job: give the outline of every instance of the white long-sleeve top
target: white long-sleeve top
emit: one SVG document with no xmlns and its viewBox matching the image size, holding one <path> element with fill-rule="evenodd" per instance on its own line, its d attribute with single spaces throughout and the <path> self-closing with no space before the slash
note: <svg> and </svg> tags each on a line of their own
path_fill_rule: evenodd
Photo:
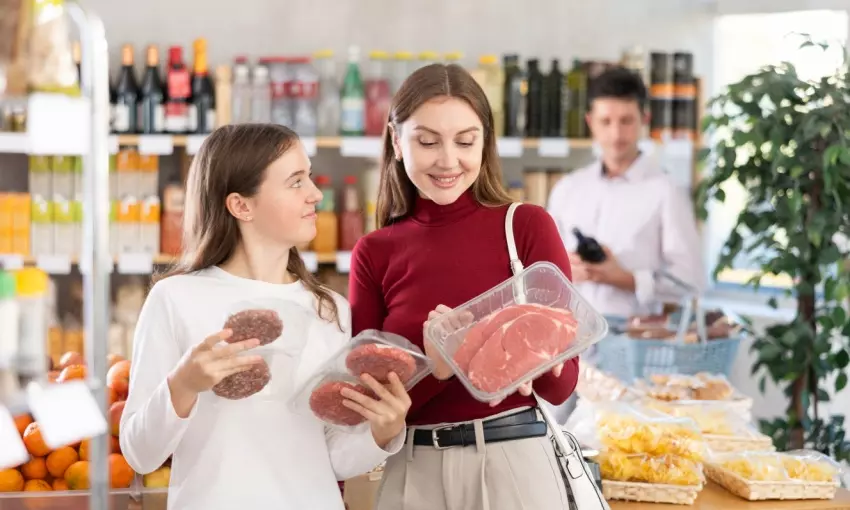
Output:
<svg viewBox="0 0 850 510">
<path fill-rule="evenodd" d="M 350 309 L 345 299 L 334 294 L 344 331 L 317 316 L 314 296 L 300 283 L 277 285 L 237 277 L 215 267 L 192 274 L 169 277 L 154 285 L 144 305 L 135 332 L 129 395 L 120 425 L 120 446 L 130 466 L 140 473 L 153 472 L 172 455 L 172 468 L 168 499 L 168 509 L 191 510 L 273 509 L 278 510 L 344 510 L 337 482 L 369 471 L 403 446 L 404 432 L 391 442 L 386 451 L 376 444 L 367 426 L 357 433 L 327 428 L 318 419 L 290 407 L 287 399 L 327 358 L 350 339 Z M 268 360 L 273 379 L 263 391 L 243 400 L 230 401 L 205 391 L 185 420 L 178 417 L 172 405 L 166 378 L 186 351 L 210 335 L 221 330 L 228 315 L 247 300 L 257 308 L 275 306 L 284 322 L 284 335 L 264 349 L 274 352 Z"/>
<path fill-rule="evenodd" d="M 612 177 L 604 174 L 600 161 L 568 174 L 553 187 L 547 208 L 555 220 L 567 250 L 574 252 L 578 245 L 572 230 L 577 226 L 584 235 L 593 237 L 600 243 L 609 247 L 622 266 L 634 274 L 636 286 L 634 294 L 602 283 L 584 282 L 577 285 L 579 291 L 600 313 L 623 316 L 657 312 L 663 302 L 676 302 L 684 293 L 668 281 L 655 276 L 654 272 L 662 269 L 701 292 L 705 287 L 705 276 L 702 258 L 702 248 L 691 203 L 686 193 L 662 168 L 656 156 L 642 154 L 621 177 Z"/>
</svg>

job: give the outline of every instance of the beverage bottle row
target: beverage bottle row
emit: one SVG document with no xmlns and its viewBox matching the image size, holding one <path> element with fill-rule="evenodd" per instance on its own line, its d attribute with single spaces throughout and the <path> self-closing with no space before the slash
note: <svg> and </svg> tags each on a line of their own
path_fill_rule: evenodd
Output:
<svg viewBox="0 0 850 510">
<path fill-rule="evenodd" d="M 194 60 L 191 70 L 184 60 L 182 46 L 169 47 L 164 80 L 160 73 L 159 50 L 154 44 L 146 48 L 144 69 L 140 84 L 137 79 L 135 69 L 135 53 L 132 45 L 123 45 L 121 53 L 121 67 L 114 83 L 110 84 L 112 110 L 111 131 L 118 134 L 145 134 L 168 133 L 174 134 L 209 133 L 218 125 L 216 110 L 216 91 L 209 71 L 206 40 L 202 38 L 194 42 Z"/>
</svg>

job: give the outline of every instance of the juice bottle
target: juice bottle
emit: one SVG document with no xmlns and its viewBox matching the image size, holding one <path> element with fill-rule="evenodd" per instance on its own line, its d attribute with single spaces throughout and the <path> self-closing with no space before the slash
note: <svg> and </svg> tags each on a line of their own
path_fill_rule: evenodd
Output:
<svg viewBox="0 0 850 510">
<path fill-rule="evenodd" d="M 316 209 L 317 216 L 316 223 L 317 233 L 312 243 L 313 249 L 316 253 L 333 253 L 337 251 L 338 230 L 334 194 L 330 178 L 325 175 L 319 175 L 316 179 L 316 184 L 323 193 L 323 197 Z"/>
<path fill-rule="evenodd" d="M 364 233 L 364 217 L 360 202 L 359 194 L 357 186 L 357 178 L 354 176 L 346 176 L 342 197 L 342 211 L 340 214 L 340 249 L 344 251 L 351 251 L 358 240 Z"/>
<path fill-rule="evenodd" d="M 479 66 L 471 71 L 472 75 L 484 91 L 490 104 L 494 119 L 495 132 L 499 135 L 503 135 L 505 127 L 504 92 L 505 74 L 500 64 L 496 55 L 484 55 L 479 58 Z"/>
<path fill-rule="evenodd" d="M 349 59 L 341 91 L 341 106 L 340 135 L 345 136 L 363 136 L 365 128 L 365 93 L 359 67 L 359 49 L 352 46 L 349 50 Z"/>
<path fill-rule="evenodd" d="M 388 121 L 388 114 L 391 98 L 391 94 L 387 68 L 388 54 L 382 51 L 372 51 L 369 56 L 370 61 L 365 83 L 366 112 L 365 123 L 365 135 L 370 136 L 381 136 Z"/>
</svg>

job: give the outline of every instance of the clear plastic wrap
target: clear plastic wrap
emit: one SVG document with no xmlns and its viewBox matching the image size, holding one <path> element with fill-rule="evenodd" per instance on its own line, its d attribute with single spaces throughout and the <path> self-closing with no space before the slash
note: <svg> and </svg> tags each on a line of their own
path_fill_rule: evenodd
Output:
<svg viewBox="0 0 850 510">
<path fill-rule="evenodd" d="M 395 372 L 409 390 L 432 371 L 432 362 L 420 349 L 401 336 L 374 330 L 366 330 L 356 336 L 322 365 L 307 381 L 299 387 L 290 401 L 290 406 L 300 414 L 309 414 L 332 426 L 346 428 L 358 426 L 366 420 L 342 405 L 341 388 L 349 387 L 372 397 L 372 391 L 358 378 L 366 372 L 381 383 L 389 383 L 388 372 Z"/>
<path fill-rule="evenodd" d="M 723 404 L 709 401 L 688 401 L 668 402 L 650 399 L 645 399 L 641 404 L 648 408 L 674 417 L 685 418 L 690 418 L 695 421 L 703 434 L 756 438 L 762 435 L 753 425 Z"/>
<path fill-rule="evenodd" d="M 680 400 L 711 400 L 711 401 L 732 399 L 735 395 L 735 389 L 724 375 L 701 373 L 693 376 L 675 374 L 671 375 L 656 374 L 649 377 L 649 381 L 638 380 L 635 385 L 652 398 L 669 401 Z"/>
<path fill-rule="evenodd" d="M 672 455 L 654 456 L 643 454 L 631 454 L 614 451 L 607 451 L 599 454 L 594 460 L 599 464 L 603 479 L 616 481 L 658 484 L 697 486 L 704 484 L 705 480 L 701 464 L 689 459 Z"/>
<path fill-rule="evenodd" d="M 64 0 L 36 0 L 34 3 L 32 31 L 30 35 L 28 79 L 30 87 L 34 90 L 45 92 L 55 92 L 76 95 L 80 93 L 76 67 L 73 59 L 69 23 Z"/>
<path fill-rule="evenodd" d="M 299 357 L 306 344 L 310 326 L 315 317 L 314 312 L 290 300 L 264 298 L 239 301 L 228 308 L 226 316 L 222 318 L 222 329 L 232 329 L 232 334 L 227 340 L 227 344 L 257 338 L 262 345 L 239 354 L 243 356 L 262 356 L 263 362 L 245 371 L 226 378 L 213 388 L 213 393 L 219 397 L 216 401 L 221 404 L 228 400 L 259 399 L 285 402 L 286 398 L 291 394 Z"/>
<path fill-rule="evenodd" d="M 559 269 L 551 263 L 541 262 L 530 266 L 520 273 L 450 312 L 428 322 L 425 331 L 425 340 L 433 344 L 447 361 L 458 378 L 475 398 L 484 402 L 500 400 L 513 393 L 525 382 L 536 378 L 569 359 L 576 356 L 604 337 L 607 331 L 607 322 L 575 289 Z"/>
<path fill-rule="evenodd" d="M 673 417 L 632 403 L 618 402 L 608 402 L 592 403 L 582 400 L 570 417 L 566 425 L 582 443 L 602 451 L 615 451 L 630 454 L 646 454 L 652 456 L 674 455 L 700 463 L 706 456 L 708 451 L 705 440 L 696 423 L 690 418 Z"/>
<path fill-rule="evenodd" d="M 846 475 L 846 469 L 832 459 L 818 452 L 806 450 L 799 450 L 785 453 L 773 453 L 749 452 L 717 455 L 712 457 L 711 463 L 721 468 L 728 470 L 749 481 L 791 482 L 789 481 L 808 482 L 840 483 L 841 477 Z"/>
</svg>

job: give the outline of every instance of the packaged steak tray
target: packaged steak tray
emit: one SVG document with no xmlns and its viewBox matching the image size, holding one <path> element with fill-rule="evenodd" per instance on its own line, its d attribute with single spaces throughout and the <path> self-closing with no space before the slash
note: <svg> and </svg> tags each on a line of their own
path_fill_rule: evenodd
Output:
<svg viewBox="0 0 850 510">
<path fill-rule="evenodd" d="M 327 360 L 296 392 L 290 402 L 291 407 L 297 412 L 314 416 L 329 425 L 342 428 L 357 427 L 365 421 L 360 415 L 344 406 L 341 390 L 347 387 L 361 392 L 374 398 L 374 393 L 359 377 L 367 373 L 383 384 L 388 384 L 390 372 L 395 372 L 408 390 L 430 373 L 432 368 L 431 362 L 420 349 L 401 336 L 367 329 L 359 334 Z"/>
<path fill-rule="evenodd" d="M 499 400 L 515 392 L 523 383 L 534 379 L 582 352 L 602 339 L 608 332 L 607 322 L 575 289 L 559 268 L 549 262 L 539 262 L 492 289 L 447 313 L 427 323 L 424 339 L 434 345 L 448 362 L 456 375 L 475 398 L 484 402 Z"/>
</svg>

